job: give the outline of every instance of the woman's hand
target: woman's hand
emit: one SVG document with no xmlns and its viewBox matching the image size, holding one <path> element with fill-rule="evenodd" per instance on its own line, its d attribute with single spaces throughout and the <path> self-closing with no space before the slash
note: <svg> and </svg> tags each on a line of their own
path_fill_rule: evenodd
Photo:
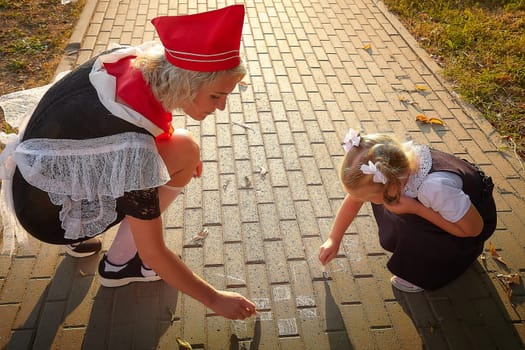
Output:
<svg viewBox="0 0 525 350">
<path fill-rule="evenodd" d="M 319 259 L 321 263 L 321 264 L 325 265 L 331 261 L 337 254 L 340 246 L 340 241 L 335 241 L 331 238 L 329 238 L 320 246 L 319 251 Z"/>
<path fill-rule="evenodd" d="M 253 316 L 256 312 L 256 308 L 255 304 L 239 294 L 234 292 L 224 291 L 217 291 L 216 297 L 212 303 L 209 307 L 215 312 L 219 315 L 233 320 L 240 319 L 242 320 L 248 317 Z"/>
</svg>

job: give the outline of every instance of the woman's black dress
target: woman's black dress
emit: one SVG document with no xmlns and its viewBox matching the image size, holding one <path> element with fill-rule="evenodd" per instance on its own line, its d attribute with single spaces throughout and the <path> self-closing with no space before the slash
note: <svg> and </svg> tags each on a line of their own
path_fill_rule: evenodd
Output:
<svg viewBox="0 0 525 350">
<path fill-rule="evenodd" d="M 52 86 L 43 97 L 32 115 L 25 130 L 22 141 L 41 138 L 83 140 L 130 132 L 149 135 L 153 138 L 146 130 L 117 117 L 111 117 L 111 114 L 100 102 L 95 89 L 88 78 L 96 57 L 75 69 Z M 59 214 L 61 207 L 52 203 L 49 194 L 27 183 L 17 167 L 13 179 L 13 198 L 16 215 L 24 228 L 32 235 L 42 241 L 55 244 L 65 244 L 90 238 L 88 237 L 71 240 L 64 238 L 64 230 L 61 225 Z M 150 219 L 160 216 L 160 212 L 157 187 L 148 189 L 126 192 L 122 197 L 118 198 L 116 207 L 117 215 L 115 220 L 108 228 L 121 221 L 126 214 L 143 219 Z"/>
</svg>

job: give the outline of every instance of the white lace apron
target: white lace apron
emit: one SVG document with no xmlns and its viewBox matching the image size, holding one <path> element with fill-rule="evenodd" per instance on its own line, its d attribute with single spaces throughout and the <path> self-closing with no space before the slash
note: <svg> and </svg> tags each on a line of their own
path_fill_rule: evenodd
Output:
<svg viewBox="0 0 525 350">
<path fill-rule="evenodd" d="M 165 184 L 169 179 L 169 174 L 156 149 L 154 138 L 144 134 L 129 132 L 106 137 L 81 140 L 49 139 L 30 139 L 19 144 L 14 153 L 14 159 L 24 179 L 30 184 L 48 193 L 52 203 L 61 206 L 60 219 L 65 232 L 64 237 L 72 240 L 94 236 L 104 231 L 117 218 L 116 199 L 123 196 L 125 192 L 156 187 Z"/>
<path fill-rule="evenodd" d="M 0 178 L 1 182 L 0 197 L 0 217 L 3 227 L 2 235 L 3 239 L 2 254 L 13 254 L 17 243 L 26 247 L 28 243 L 28 238 L 27 233 L 18 220 L 15 214 L 12 193 L 12 179 L 16 166 L 13 154 L 22 136 L 29 118 L 43 95 L 53 84 L 49 84 L 41 87 L 11 93 L 0 97 L 0 106 L 4 113 L 4 117 L 8 124 L 19 130 L 19 134 L 0 132 L 0 140 L 5 146 L 4 150 L 0 153 Z"/>
<path fill-rule="evenodd" d="M 6 146 L 0 157 L 0 176 L 2 183 L 0 198 L 0 213 L 3 225 L 3 253 L 12 254 L 18 243 L 23 245 L 27 243 L 27 234 L 16 218 L 12 195 L 12 178 L 17 164 L 25 180 L 33 186 L 49 193 L 52 203 L 62 206 L 60 218 L 67 240 L 93 236 L 102 232 L 116 219 L 116 199 L 122 196 L 124 192 L 161 186 L 169 181 L 169 175 L 165 165 L 157 151 L 153 137 L 137 133 L 125 133 L 95 139 L 77 140 L 31 139 L 19 144 L 23 136 L 25 125 L 42 96 L 51 85 L 19 92 L 22 96 L 24 112 L 19 107 L 11 112 L 2 105 L 8 122 L 13 126 L 18 126 L 7 118 L 7 114 L 25 115 L 19 129 L 19 135 L 0 135 L 0 139 Z M 101 56 L 95 61 L 89 79 L 97 91 L 100 101 L 112 113 L 109 117 L 117 117 L 144 128 L 155 136 L 163 131 L 143 116 L 132 109 L 115 101 L 115 78 L 107 73 L 103 67 L 103 62 L 111 62 L 130 55 L 135 55 L 154 44 L 146 43 L 137 47 L 124 47 L 109 54 Z"/>
</svg>

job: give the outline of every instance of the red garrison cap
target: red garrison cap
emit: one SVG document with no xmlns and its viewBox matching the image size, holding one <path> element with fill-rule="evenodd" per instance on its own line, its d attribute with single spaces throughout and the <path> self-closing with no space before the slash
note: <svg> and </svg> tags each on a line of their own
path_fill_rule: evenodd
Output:
<svg viewBox="0 0 525 350">
<path fill-rule="evenodd" d="M 151 21 L 155 28 L 165 49 L 165 54 L 168 61 L 178 67 L 188 70 L 208 72 L 224 70 L 236 67 L 240 64 L 240 56 L 239 51 L 245 12 L 243 4 L 229 6 L 224 8 L 191 15 L 171 16 L 162 16 L 155 18 Z"/>
</svg>

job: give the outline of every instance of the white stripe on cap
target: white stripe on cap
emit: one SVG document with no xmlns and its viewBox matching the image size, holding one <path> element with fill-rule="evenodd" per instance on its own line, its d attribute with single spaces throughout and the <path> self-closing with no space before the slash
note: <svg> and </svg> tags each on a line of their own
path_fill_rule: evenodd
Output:
<svg viewBox="0 0 525 350">
<path fill-rule="evenodd" d="M 174 55 L 170 52 L 166 50 L 166 51 L 173 59 L 191 62 L 203 62 L 201 63 L 208 62 L 217 62 L 226 61 L 228 60 L 240 58 L 240 56 L 238 55 L 230 56 L 226 58 L 218 59 L 191 59 L 178 56 Z"/>
<path fill-rule="evenodd" d="M 233 57 L 235 57 L 239 56 L 239 50 L 232 50 L 214 54 L 200 54 L 187 52 L 172 50 L 165 48 L 165 51 L 169 53 L 171 57 L 178 57 L 173 54 L 178 54 L 190 56 L 207 57 L 220 56 L 233 53 L 236 53 L 236 56 Z"/>
</svg>

